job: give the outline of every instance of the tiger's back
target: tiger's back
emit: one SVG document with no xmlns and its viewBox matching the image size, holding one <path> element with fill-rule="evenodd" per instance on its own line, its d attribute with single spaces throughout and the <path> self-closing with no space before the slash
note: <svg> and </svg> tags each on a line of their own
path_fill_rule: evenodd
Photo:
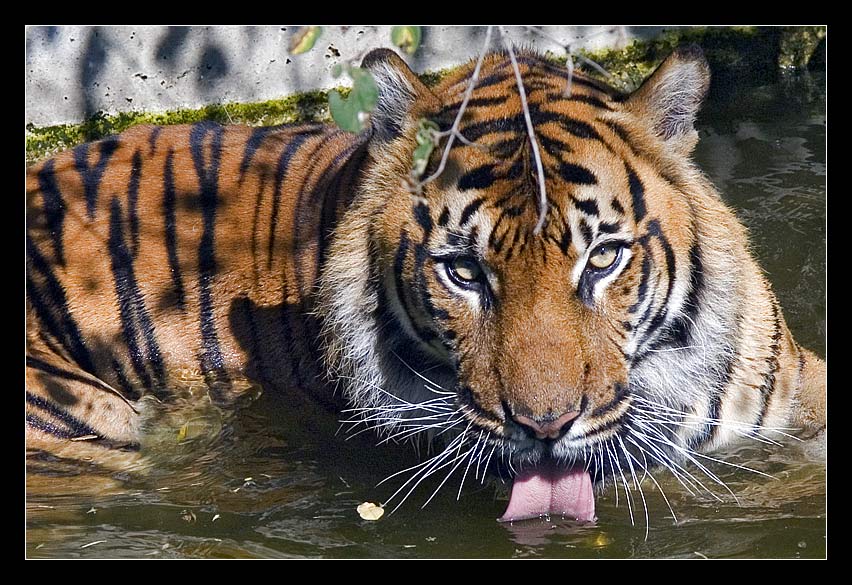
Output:
<svg viewBox="0 0 852 585">
<path fill-rule="evenodd" d="M 353 135 L 320 125 L 273 128 L 253 128 L 201 123 L 192 126 L 137 127 L 115 137 L 78 147 L 30 168 L 27 179 L 27 402 L 28 430 L 43 440 L 94 437 L 105 445 L 136 443 L 139 421 L 137 400 L 146 393 L 167 401 L 186 372 L 198 373 L 214 388 L 225 388 L 230 377 L 244 375 L 265 385 L 311 387 L 303 380 L 319 373 L 311 358 L 317 331 L 306 302 L 316 278 L 324 243 L 316 234 L 325 233 L 346 201 L 337 192 L 354 177 L 361 140 Z"/>
</svg>

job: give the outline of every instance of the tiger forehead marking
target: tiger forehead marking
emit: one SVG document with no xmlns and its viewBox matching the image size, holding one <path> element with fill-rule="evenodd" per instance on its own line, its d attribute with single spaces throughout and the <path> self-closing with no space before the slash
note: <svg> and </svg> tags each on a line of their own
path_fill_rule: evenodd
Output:
<svg viewBox="0 0 852 585">
<path fill-rule="evenodd" d="M 409 188 L 419 119 L 427 118 L 446 130 L 453 124 L 473 72 L 471 63 L 429 90 L 392 51 L 373 51 L 365 59 L 380 92 L 369 130 L 357 136 L 323 125 L 248 128 L 205 123 L 169 128 L 142 127 L 59 155 L 30 169 L 27 187 L 27 445 L 45 449 L 84 436 L 89 447 L 141 450 L 146 429 L 159 412 L 146 397 L 166 406 L 178 399 L 184 371 L 199 372 L 216 401 L 224 402 L 248 381 L 347 413 L 352 426 L 371 425 L 391 439 L 421 437 L 436 444 L 435 457 L 412 468 L 411 486 L 439 469 L 477 466 L 515 482 L 505 520 L 551 513 L 593 519 L 592 483 L 602 490 L 619 477 L 657 464 L 682 478 L 684 462 L 740 437 L 794 424 L 816 433 L 825 425 L 825 363 L 794 342 L 770 287 L 749 253 L 746 232 L 690 158 L 697 139 L 693 121 L 708 84 L 708 68 L 701 54 L 688 49 L 676 51 L 635 93 L 625 97 L 582 75 L 574 75 L 567 95 L 567 72 L 530 53 L 518 59 L 545 178 L 546 207 L 540 208 L 536 164 L 512 65 L 503 53 L 487 56 L 443 172 L 414 196 Z M 528 491 L 535 485 L 557 494 L 557 486 L 578 485 L 574 508 L 532 509 L 530 502 L 559 500 Z M 439 164 L 443 141 L 423 176 L 430 176 Z"/>
</svg>

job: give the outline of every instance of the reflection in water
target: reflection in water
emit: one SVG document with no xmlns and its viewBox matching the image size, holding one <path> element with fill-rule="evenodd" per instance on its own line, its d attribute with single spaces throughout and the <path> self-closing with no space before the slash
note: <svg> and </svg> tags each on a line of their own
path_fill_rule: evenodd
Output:
<svg viewBox="0 0 852 585">
<path fill-rule="evenodd" d="M 597 499 L 598 522 L 588 525 L 560 519 L 501 524 L 496 521 L 505 507 L 505 486 L 468 482 L 457 502 L 458 485 L 447 485 L 427 507 L 420 509 L 435 486 L 419 488 L 402 508 L 374 523 L 361 520 L 355 510 L 362 501 L 384 501 L 399 485 L 376 483 L 412 463 L 410 445 L 377 445 L 367 433 L 346 442 L 329 431 L 305 430 L 304 416 L 264 395 L 234 415 L 211 404 L 164 416 L 144 449 L 145 457 L 129 468 L 95 461 L 58 466 L 48 456 L 35 456 L 27 465 L 52 464 L 58 471 L 51 476 L 29 474 L 27 482 L 27 556 L 32 557 L 144 557 L 161 558 L 214 557 L 545 557 L 568 558 L 635 557 L 824 557 L 826 548 L 825 466 L 820 462 L 823 443 L 749 444 L 718 457 L 729 463 L 702 461 L 719 481 L 692 469 L 707 489 L 695 489 L 662 472 L 642 483 L 642 493 L 608 490 Z M 702 115 L 697 159 L 750 230 L 753 245 L 776 290 L 793 333 L 800 342 L 825 355 L 825 95 L 817 92 L 814 100 L 790 99 L 790 85 L 756 87 L 707 107 Z"/>
</svg>

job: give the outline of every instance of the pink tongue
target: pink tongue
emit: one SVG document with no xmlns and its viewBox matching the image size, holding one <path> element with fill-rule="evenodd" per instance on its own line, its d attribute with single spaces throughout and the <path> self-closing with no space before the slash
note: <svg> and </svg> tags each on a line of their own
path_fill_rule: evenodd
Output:
<svg viewBox="0 0 852 585">
<path fill-rule="evenodd" d="M 581 521 L 594 521 L 595 506 L 593 490 L 589 473 L 580 469 L 563 470 L 545 466 L 540 466 L 520 473 L 515 479 L 511 491 L 509 504 L 503 516 L 498 519 L 501 523 L 540 517 L 544 515 L 557 515 L 574 518 Z"/>
</svg>

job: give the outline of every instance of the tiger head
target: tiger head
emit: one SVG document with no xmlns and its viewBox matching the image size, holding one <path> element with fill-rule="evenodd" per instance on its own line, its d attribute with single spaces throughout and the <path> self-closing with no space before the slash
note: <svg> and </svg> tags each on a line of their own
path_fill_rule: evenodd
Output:
<svg viewBox="0 0 852 585">
<path fill-rule="evenodd" d="M 697 314 L 695 293 L 712 294 L 712 286 L 700 282 L 702 257 L 697 253 L 696 202 L 718 198 L 689 159 L 698 137 L 692 123 L 709 84 L 709 69 L 699 49 L 681 49 L 672 54 L 640 88 L 627 97 L 530 53 L 488 55 L 483 61 L 471 94 L 465 95 L 477 63 L 470 63 L 429 90 L 392 51 L 375 50 L 364 60 L 379 85 L 379 104 L 372 116 L 369 156 L 356 196 L 335 233 L 321 281 L 320 312 L 324 320 L 324 356 L 333 379 L 344 389 L 357 420 L 375 426 L 392 438 L 439 437 L 446 449 L 420 469 L 500 465 L 514 479 L 519 501 L 568 482 L 576 494 L 562 511 L 582 519 L 593 515 L 586 493 L 614 472 L 612 460 L 625 461 L 639 439 L 640 413 L 653 407 L 685 409 L 706 398 L 690 370 L 702 368 L 661 350 L 668 344 L 683 344 L 697 322 L 708 338 L 725 329 L 724 316 Z M 436 122 L 443 136 L 419 180 L 410 178 L 420 119 Z M 706 376 L 726 350 L 722 341 L 703 356 Z M 537 511 L 518 502 L 505 519 L 521 518 Z M 659 459 L 666 448 L 660 444 L 647 447 Z M 454 124 L 464 101 L 464 115 Z"/>
</svg>

